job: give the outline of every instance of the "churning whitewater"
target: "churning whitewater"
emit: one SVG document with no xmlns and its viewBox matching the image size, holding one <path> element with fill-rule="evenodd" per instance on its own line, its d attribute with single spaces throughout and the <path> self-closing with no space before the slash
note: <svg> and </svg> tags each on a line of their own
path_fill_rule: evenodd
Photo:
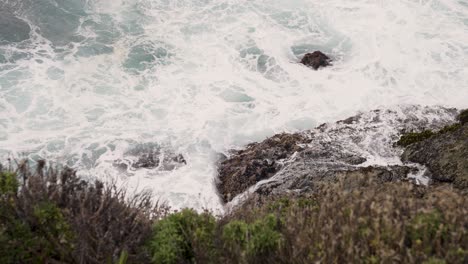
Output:
<svg viewBox="0 0 468 264">
<path fill-rule="evenodd" d="M 463 108 L 468 106 L 468 4 L 465 0 L 397 0 L 393 1 L 343 0 L 23 0 L 0 0 L 0 158 L 3 164 L 10 158 L 48 159 L 76 168 L 82 176 L 96 176 L 106 179 L 116 178 L 131 188 L 148 188 L 172 206 L 217 209 L 222 207 L 213 183 L 217 173 L 216 159 L 220 154 L 281 132 L 292 132 L 311 129 L 324 122 L 333 122 L 353 115 L 360 111 L 385 108 L 401 109 L 399 105 L 414 104 Z M 333 57 L 333 66 L 315 71 L 298 63 L 303 54 L 319 49 Z M 380 162 L 386 157 L 374 157 Z"/>
</svg>

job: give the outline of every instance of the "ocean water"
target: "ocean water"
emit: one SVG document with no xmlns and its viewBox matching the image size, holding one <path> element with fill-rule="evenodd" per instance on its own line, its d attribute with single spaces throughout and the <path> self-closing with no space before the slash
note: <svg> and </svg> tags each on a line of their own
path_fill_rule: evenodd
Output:
<svg viewBox="0 0 468 264">
<path fill-rule="evenodd" d="M 151 188 L 156 196 L 173 206 L 217 209 L 222 208 L 213 184 L 216 174 L 216 155 L 281 132 L 292 132 L 312 128 L 324 122 L 332 122 L 353 115 L 357 112 L 380 108 L 397 108 L 405 104 L 435 105 L 463 108 L 468 107 L 468 0 L 354 0 L 38 0 L 0 0 L 0 159 L 4 162 L 9 158 L 48 159 L 77 168 L 82 176 L 117 180 L 131 188 Z M 148 169 L 116 166 L 116 161 L 131 160 L 130 156 L 156 148 L 161 158 L 181 154 L 187 164 L 168 168 L 161 166 Z M 297 63 L 303 53 L 321 50 L 334 58 L 333 66 L 315 72 Z"/>
</svg>

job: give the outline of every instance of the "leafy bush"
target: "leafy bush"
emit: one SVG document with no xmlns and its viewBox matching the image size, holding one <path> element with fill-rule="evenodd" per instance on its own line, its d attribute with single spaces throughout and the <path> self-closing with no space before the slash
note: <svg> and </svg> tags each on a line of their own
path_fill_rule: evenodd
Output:
<svg viewBox="0 0 468 264">
<path fill-rule="evenodd" d="M 443 243 L 444 237 L 447 232 L 447 228 L 443 224 L 443 219 L 441 213 L 438 211 L 431 211 L 429 212 L 422 212 L 417 214 L 411 221 L 407 227 L 407 246 L 421 250 L 426 254 L 431 255 L 433 250 L 432 243 L 435 240 L 439 240 Z M 430 242 L 424 245 L 423 242 Z"/>
<path fill-rule="evenodd" d="M 384 184 L 367 179 L 354 179 L 364 183 L 353 189 L 347 188 L 345 182 L 323 185 L 318 192 L 308 197 L 281 197 L 251 198 L 249 202 L 213 223 L 213 218 L 190 210 L 185 210 L 160 221 L 154 226 L 154 235 L 151 242 L 154 263 L 313 263 L 317 262 L 330 263 L 379 263 L 393 262 L 416 263 L 438 263 L 441 259 L 451 263 L 465 263 L 468 259 L 468 210 L 466 206 L 468 199 L 464 194 L 446 187 L 418 187 L 406 182 Z M 205 240 L 194 239 L 195 230 L 209 230 Z M 200 247 L 207 250 L 193 250 Z"/>
<path fill-rule="evenodd" d="M 199 214 L 195 211 L 190 209 L 185 209 L 180 212 L 172 214 L 165 218 L 155 223 L 153 230 L 153 235 L 149 246 L 151 250 L 153 263 L 194 263 L 196 259 L 198 262 L 204 263 L 214 258 L 214 242 L 216 223 L 215 218 L 207 212 Z"/>
<path fill-rule="evenodd" d="M 243 221 L 236 220 L 229 223 L 223 228 L 223 233 L 222 237 L 226 246 L 226 249 L 230 251 L 235 255 L 241 257 L 241 262 L 248 260 L 256 263 L 255 259 L 267 258 L 269 255 L 273 255 L 280 247 L 282 239 L 282 235 L 279 231 L 279 219 L 272 214 L 269 214 L 264 217 L 250 224 L 248 224 Z M 242 259 L 244 256 L 247 259 Z"/>
<path fill-rule="evenodd" d="M 47 262 L 53 259 L 63 261 L 72 261 L 68 254 L 71 250 L 72 233 L 59 208 L 54 203 L 43 201 L 35 201 L 27 208 L 34 208 L 31 210 L 25 209 L 18 193 L 18 183 L 15 173 L 7 172 L 2 172 L 0 175 L 0 241 L 0 263 L 40 263 Z"/>
<path fill-rule="evenodd" d="M 140 193 L 128 198 L 125 189 L 118 189 L 115 184 L 105 185 L 98 181 L 92 183 L 84 181 L 78 178 L 73 170 L 67 169 L 60 172 L 45 168 L 45 162 L 40 162 L 36 171 L 32 172 L 24 161 L 15 172 L 0 171 L 0 244 L 0 263 L 48 263 L 52 262 L 79 263 L 104 263 L 122 261 L 122 251 L 126 254 L 124 260 L 129 262 L 146 263 L 150 262 L 150 255 L 143 247 L 150 235 L 153 218 L 161 217 L 167 210 L 152 203 L 152 197 L 150 193 Z M 25 182 L 20 189 L 16 178 L 19 174 Z"/>
<path fill-rule="evenodd" d="M 465 263 L 468 259 L 468 218 L 467 197 L 462 193 L 447 187 L 417 187 L 410 183 L 379 183 L 368 179 L 366 183 L 352 189 L 347 188 L 344 180 L 334 184 L 324 185 L 318 193 L 308 197 L 280 197 L 276 200 L 270 196 L 264 200 L 255 200 L 225 217 L 221 222 L 226 222 L 223 238 L 232 250 L 240 253 L 234 254 L 227 252 L 224 262 L 265 263 L 269 262 L 290 263 L 361 263 L 384 263 L 389 262 L 418 263 L 440 259 L 445 260 L 449 263 Z M 278 250 L 269 250 L 270 255 L 244 261 L 234 259 L 245 252 L 239 245 L 244 245 L 248 242 L 249 222 L 267 216 L 276 216 L 279 222 L 275 229 L 281 236 L 281 242 Z M 363 179 L 346 179 L 356 182 Z"/>
<path fill-rule="evenodd" d="M 17 191 L 19 186 L 16 178 L 16 174 L 11 172 L 0 172 L 0 195 L 8 195 L 15 194 Z"/>
<path fill-rule="evenodd" d="M 468 263 L 468 198 L 466 194 L 446 186 L 430 187 L 419 187 L 407 182 L 380 183 L 367 178 L 349 177 L 334 183 L 324 183 L 316 193 L 299 197 L 251 197 L 249 201 L 230 213 L 218 218 L 206 211 L 201 213 L 188 209 L 169 214 L 167 208 L 155 206 L 151 203 L 151 196 L 145 193 L 128 198 L 124 190 L 97 182 L 93 183 L 83 182 L 70 169 L 59 172 L 42 169 L 32 173 L 24 169 L 15 173 L 0 172 L 0 263 L 224 263 L 407 263 Z M 21 175 L 26 183 L 18 189 L 17 175 Z M 356 183 L 351 188 L 349 182 Z"/>
<path fill-rule="evenodd" d="M 18 219 L 14 212 L 14 208 L 6 205 L 3 200 L 0 209 L 1 220 L 0 223 L 0 263 L 23 263 L 34 262 L 34 260 L 39 260 L 39 251 L 41 247 L 42 241 L 36 238 L 28 224 Z"/>
</svg>

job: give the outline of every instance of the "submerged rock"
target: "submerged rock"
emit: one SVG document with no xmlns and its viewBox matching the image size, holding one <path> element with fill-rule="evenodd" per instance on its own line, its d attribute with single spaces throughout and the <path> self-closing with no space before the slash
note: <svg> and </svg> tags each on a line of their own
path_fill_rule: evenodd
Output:
<svg viewBox="0 0 468 264">
<path fill-rule="evenodd" d="M 152 169 L 158 169 L 162 171 L 166 171 L 173 170 L 186 164 L 186 161 L 182 154 L 177 154 L 163 148 L 156 144 L 147 143 L 145 144 L 139 144 L 130 149 L 124 153 L 124 159 L 121 159 L 114 162 L 114 166 L 115 166 L 123 170 Z"/>
<path fill-rule="evenodd" d="M 393 147 L 402 131 L 420 131 L 426 128 L 439 129 L 454 121 L 457 113 L 456 109 L 450 109 L 438 107 L 403 106 L 392 110 L 377 110 L 360 114 L 335 123 L 324 124 L 310 131 L 294 134 L 282 134 L 276 135 L 260 143 L 250 144 L 243 150 L 233 152 L 231 156 L 218 167 L 219 179 L 217 187 L 223 201 L 228 202 L 247 191 L 262 195 L 279 194 L 300 194 L 314 191 L 319 182 L 333 181 L 351 175 L 359 175 L 370 176 L 382 182 L 405 180 L 410 172 L 416 176 L 417 166 L 412 164 L 401 166 L 386 166 L 378 165 L 383 163 L 398 164 L 401 149 Z"/>
<path fill-rule="evenodd" d="M 309 53 L 305 54 L 301 61 L 301 63 L 316 70 L 320 68 L 321 67 L 326 67 L 331 65 L 330 63 L 331 59 L 326 55 L 323 53 L 319 51 L 314 51 L 313 53 Z"/>
<path fill-rule="evenodd" d="M 462 123 L 459 125 L 454 125 L 449 129 L 445 129 L 429 138 L 410 145 L 406 148 L 402 156 L 402 160 L 406 162 L 415 162 L 425 165 L 428 169 L 427 175 L 435 182 L 440 182 L 453 183 L 454 186 L 461 189 L 468 190 L 468 123 Z M 463 120 L 459 117 L 461 121 Z"/>
</svg>

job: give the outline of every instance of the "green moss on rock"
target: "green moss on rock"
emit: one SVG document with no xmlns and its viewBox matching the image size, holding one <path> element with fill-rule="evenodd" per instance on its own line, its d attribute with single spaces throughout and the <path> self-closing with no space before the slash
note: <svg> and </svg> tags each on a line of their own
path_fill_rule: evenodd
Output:
<svg viewBox="0 0 468 264">
<path fill-rule="evenodd" d="M 435 133 L 430 130 L 425 130 L 419 133 L 413 132 L 402 135 L 398 142 L 395 144 L 399 146 L 405 147 L 418 142 L 422 141 L 431 137 L 435 135 Z"/>
<path fill-rule="evenodd" d="M 438 134 L 444 134 L 450 132 L 456 131 L 458 129 L 462 126 L 460 123 L 455 123 L 457 124 L 449 125 L 445 126 L 445 127 L 438 131 Z"/>
</svg>

